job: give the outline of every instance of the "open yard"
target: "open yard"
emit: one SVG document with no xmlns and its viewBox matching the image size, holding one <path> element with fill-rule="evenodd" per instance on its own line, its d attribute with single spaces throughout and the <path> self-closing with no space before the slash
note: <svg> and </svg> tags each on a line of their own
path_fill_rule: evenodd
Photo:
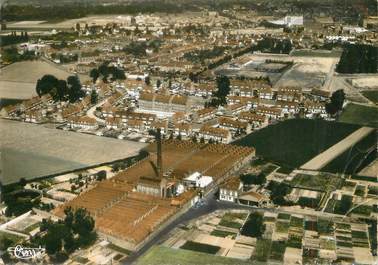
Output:
<svg viewBox="0 0 378 265">
<path fill-rule="evenodd" d="M 239 145 L 256 147 L 256 154 L 264 158 L 292 168 L 297 168 L 312 158 L 335 144 L 360 127 L 356 125 L 319 120 L 291 119 L 267 127 L 252 133 L 233 143 Z"/>
<path fill-rule="evenodd" d="M 345 108 L 340 116 L 338 120 L 341 122 L 368 126 L 377 128 L 378 126 L 378 107 L 370 107 L 356 104 L 350 103 Z"/>
<path fill-rule="evenodd" d="M 20 178 L 31 179 L 38 177 L 46 176 L 96 165 L 99 164 L 127 158 L 138 154 L 141 149 L 147 144 L 83 134 L 47 128 L 35 125 L 5 120 L 0 120 L 1 143 L 0 147 L 3 176 L 2 183 L 7 184 L 18 181 Z"/>
</svg>

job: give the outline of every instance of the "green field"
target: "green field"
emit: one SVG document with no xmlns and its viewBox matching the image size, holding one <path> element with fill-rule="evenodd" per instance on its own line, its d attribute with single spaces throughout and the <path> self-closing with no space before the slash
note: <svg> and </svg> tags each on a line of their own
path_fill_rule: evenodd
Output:
<svg viewBox="0 0 378 265">
<path fill-rule="evenodd" d="M 214 264 L 225 265 L 244 265 L 251 264 L 251 261 L 245 261 L 238 259 L 229 258 L 191 251 L 187 250 L 177 249 L 173 249 L 161 246 L 156 246 L 151 249 L 137 261 L 137 265 L 178 265 L 176 264 L 185 265 L 189 264 L 204 265 Z M 254 264 L 258 264 L 256 261 Z"/>
<path fill-rule="evenodd" d="M 339 118 L 338 121 L 348 123 L 361 125 L 373 127 L 377 128 L 378 126 L 378 108 L 376 107 L 371 107 L 359 105 L 351 103 L 346 106 Z"/>
<path fill-rule="evenodd" d="M 180 247 L 182 249 L 194 251 L 206 253 L 212 254 L 216 254 L 220 249 L 220 247 L 206 244 L 204 244 L 192 241 L 187 241 L 184 245 Z"/>
<path fill-rule="evenodd" d="M 360 92 L 362 93 L 364 97 L 368 98 L 368 99 L 376 104 L 378 104 L 378 91 L 376 90 L 368 90 Z"/>
<path fill-rule="evenodd" d="M 320 174 L 313 176 L 315 175 L 297 174 L 293 179 L 293 180 L 288 183 L 290 186 L 295 187 L 314 190 L 323 191 L 331 191 L 335 190 L 343 185 L 343 180 L 342 178 L 335 175 L 331 175 L 324 173 L 320 173 Z"/>
<path fill-rule="evenodd" d="M 320 120 L 298 119 L 291 119 L 264 128 L 250 134 L 233 143 L 237 145 L 256 147 L 256 154 L 284 166 L 296 168 L 302 165 L 320 153 L 327 149 L 361 127 L 357 125 Z"/>
</svg>

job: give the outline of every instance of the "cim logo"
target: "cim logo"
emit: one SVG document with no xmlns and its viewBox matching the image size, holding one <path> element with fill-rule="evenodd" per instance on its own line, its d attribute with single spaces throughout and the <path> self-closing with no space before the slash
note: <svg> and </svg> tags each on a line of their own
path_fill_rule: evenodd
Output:
<svg viewBox="0 0 378 265">
<path fill-rule="evenodd" d="M 45 253 L 45 249 L 40 247 L 38 248 L 25 248 L 20 245 L 15 246 L 17 247 L 12 247 L 8 248 L 8 252 L 11 252 L 9 253 L 14 255 L 13 256 L 19 259 L 27 260 L 28 259 L 40 259 L 42 258 L 44 253 Z"/>
</svg>

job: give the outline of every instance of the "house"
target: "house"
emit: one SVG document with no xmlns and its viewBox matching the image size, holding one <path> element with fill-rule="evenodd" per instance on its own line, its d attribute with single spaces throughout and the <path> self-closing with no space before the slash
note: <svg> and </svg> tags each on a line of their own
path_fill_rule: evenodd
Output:
<svg viewBox="0 0 378 265">
<path fill-rule="evenodd" d="M 158 197 L 165 197 L 165 188 L 167 184 L 167 180 L 165 178 L 161 178 L 150 176 L 141 176 L 139 180 L 136 188 L 137 192 L 139 192 Z"/>
<path fill-rule="evenodd" d="M 245 133 L 247 134 L 251 132 L 251 125 L 247 122 L 240 121 L 231 119 L 231 118 L 226 117 L 222 117 L 218 119 L 219 125 L 220 128 L 227 129 L 235 133 Z"/>
<path fill-rule="evenodd" d="M 76 128 L 89 130 L 94 129 L 97 127 L 97 123 L 95 119 L 87 116 L 83 116 L 79 117 L 75 116 L 74 117 L 70 117 L 68 120 L 68 124 L 69 124 L 71 128 Z"/>
<path fill-rule="evenodd" d="M 138 101 L 140 109 L 144 111 L 153 111 L 173 113 L 176 112 L 182 112 L 187 113 L 190 108 L 188 97 L 184 96 L 176 95 L 165 95 L 154 93 L 146 93 L 141 93 Z"/>
<path fill-rule="evenodd" d="M 238 104 L 228 105 L 225 109 L 224 113 L 226 114 L 224 115 L 235 116 L 241 112 L 248 110 L 248 105 L 245 103 L 242 103 Z"/>
<path fill-rule="evenodd" d="M 282 110 L 277 108 L 272 107 L 268 107 L 260 106 L 256 109 L 256 112 L 258 115 L 262 115 L 266 116 L 270 118 L 277 119 L 281 117 L 282 117 Z"/>
<path fill-rule="evenodd" d="M 233 177 L 225 183 L 219 186 L 219 200 L 233 202 L 238 202 L 238 199 L 239 195 L 242 191 L 242 187 L 243 187 L 242 183 L 239 178 L 240 177 Z"/>
<path fill-rule="evenodd" d="M 245 122 L 247 122 L 252 125 L 253 128 L 259 128 L 268 125 L 268 121 L 267 116 L 263 115 L 261 115 L 249 112 L 241 112 L 238 117 L 239 120 Z"/>
<path fill-rule="evenodd" d="M 194 90 L 195 96 L 202 97 L 207 97 L 212 96 L 213 92 L 214 92 L 217 90 L 217 86 L 216 86 L 215 82 L 208 82 L 206 83 L 201 83 L 197 84 L 194 86 Z"/>
<path fill-rule="evenodd" d="M 159 121 L 154 121 L 151 125 L 151 129 L 155 130 L 160 129 L 161 134 L 163 135 L 167 135 L 168 133 L 168 121 L 166 120 L 157 120 Z"/>
<path fill-rule="evenodd" d="M 312 118 L 317 115 L 319 115 L 324 118 L 328 116 L 327 112 L 326 111 L 325 104 L 326 103 L 322 102 L 306 101 L 304 104 L 305 114 L 307 118 Z"/>
<path fill-rule="evenodd" d="M 180 135 L 182 136 L 180 137 L 186 138 L 190 137 L 192 134 L 192 128 L 191 124 L 187 123 L 176 123 L 174 126 L 173 131 L 174 129 L 174 134 L 176 137 Z"/>
<path fill-rule="evenodd" d="M 240 104 L 246 104 L 248 108 L 257 108 L 257 107 L 260 103 L 260 99 L 255 97 L 229 96 L 227 98 L 227 102 L 229 105 Z"/>
<path fill-rule="evenodd" d="M 186 186 L 190 188 L 192 187 L 197 188 L 205 188 L 213 182 L 213 178 L 209 176 L 203 176 L 202 174 L 198 172 L 194 172 L 183 180 L 185 186 Z"/>
<path fill-rule="evenodd" d="M 21 107 L 19 104 L 15 104 L 17 105 L 9 105 L 2 108 L 0 114 L 1 112 L 1 116 L 6 117 L 12 117 L 16 116 L 17 112 L 19 112 Z"/>
<path fill-rule="evenodd" d="M 62 117 L 66 119 L 68 117 L 77 114 L 83 110 L 83 106 L 80 104 L 69 104 L 69 105 L 62 109 Z"/>
<path fill-rule="evenodd" d="M 200 83 L 195 85 L 194 88 L 194 95 L 198 97 L 209 97 L 217 90 L 217 86 L 215 82 L 210 82 L 206 83 Z"/>
<path fill-rule="evenodd" d="M 42 121 L 42 116 L 43 118 L 42 112 L 37 110 L 30 110 L 25 112 L 25 117 L 24 121 L 27 122 L 34 123 L 38 123 Z"/>
<path fill-rule="evenodd" d="M 105 121 L 106 128 L 109 129 L 121 129 L 122 127 L 122 120 L 120 118 L 108 117 L 107 117 Z"/>
<path fill-rule="evenodd" d="M 112 106 L 109 102 L 107 102 L 103 105 L 102 105 L 101 109 L 101 113 L 103 117 L 107 118 L 108 117 L 115 117 L 115 113 L 119 110 L 117 108 Z"/>
<path fill-rule="evenodd" d="M 115 117 L 120 118 L 121 118 L 123 123 L 125 123 L 129 120 L 138 120 L 142 121 L 144 125 L 148 126 L 157 119 L 155 114 L 143 113 L 134 112 L 124 111 L 119 111 L 121 110 L 117 111 L 116 110 Z"/>
<path fill-rule="evenodd" d="M 281 109 L 283 114 L 290 114 L 292 115 L 299 112 L 299 103 L 295 102 L 283 101 L 276 101 L 276 107 Z"/>
<path fill-rule="evenodd" d="M 270 100 L 273 99 L 274 94 L 271 88 L 267 87 L 265 88 L 263 88 L 258 91 L 259 98 L 262 99 L 266 99 Z"/>
<path fill-rule="evenodd" d="M 222 143 L 226 144 L 230 142 L 231 142 L 232 139 L 230 131 L 225 129 L 220 128 L 216 128 L 209 126 L 206 125 L 202 127 L 199 132 L 199 138 L 202 139 L 202 138 L 206 141 L 212 140 L 213 141 Z"/>
<path fill-rule="evenodd" d="M 254 97 L 257 93 L 258 90 L 271 88 L 271 85 L 270 85 L 268 80 L 263 79 L 259 80 L 252 80 L 244 79 L 246 80 L 231 79 L 230 82 L 230 94 L 233 95 L 249 97 Z"/>
<path fill-rule="evenodd" d="M 204 122 L 212 119 L 215 118 L 217 111 L 217 109 L 212 107 L 208 108 L 206 108 L 198 110 L 194 113 L 193 118 L 195 120 L 199 123 L 203 123 Z"/>
<path fill-rule="evenodd" d="M 240 204 L 245 204 L 245 205 L 262 207 L 267 205 L 269 203 L 269 199 L 268 197 L 264 195 L 251 190 L 251 191 L 244 192 L 240 194 L 239 195 L 238 199 Z"/>
<path fill-rule="evenodd" d="M 277 91 L 277 95 L 276 99 L 279 101 L 283 101 L 296 102 L 298 103 L 301 102 L 302 98 L 302 95 L 299 87 L 298 89 L 295 88 L 291 89 L 287 88 L 280 88 L 278 92 Z"/>
<path fill-rule="evenodd" d="M 143 132 L 145 128 L 144 122 L 141 120 L 132 119 L 128 119 L 126 123 L 127 129 L 129 131 L 139 132 Z"/>
</svg>

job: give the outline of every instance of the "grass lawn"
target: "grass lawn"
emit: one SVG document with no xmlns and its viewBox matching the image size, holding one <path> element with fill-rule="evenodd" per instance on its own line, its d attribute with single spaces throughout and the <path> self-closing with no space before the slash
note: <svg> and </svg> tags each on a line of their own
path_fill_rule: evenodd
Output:
<svg viewBox="0 0 378 265">
<path fill-rule="evenodd" d="M 288 220 L 290 219 L 291 215 L 289 214 L 283 213 L 279 213 L 277 217 L 277 219 Z"/>
<path fill-rule="evenodd" d="M 220 249 L 220 247 L 206 244 L 199 243 L 192 241 L 187 241 L 184 245 L 179 248 L 183 249 L 200 252 L 211 254 L 216 254 Z"/>
<path fill-rule="evenodd" d="M 232 236 L 232 237 L 236 236 L 236 233 L 220 230 L 214 229 L 216 230 L 214 230 L 209 234 L 211 235 L 219 237 L 223 237 Z"/>
<path fill-rule="evenodd" d="M 238 145 L 256 147 L 256 154 L 268 160 L 277 162 L 279 165 L 293 168 L 297 168 L 344 138 L 360 127 L 357 125 L 320 120 L 300 119 L 290 119 L 264 128 L 250 134 L 234 143 Z"/>
<path fill-rule="evenodd" d="M 378 91 L 376 90 L 365 90 L 367 91 L 362 91 L 363 96 L 367 98 L 371 101 L 375 103 L 376 104 L 378 104 Z"/>
<path fill-rule="evenodd" d="M 378 108 L 376 107 L 370 107 L 356 104 L 350 103 L 345 108 L 339 118 L 338 121 L 348 123 L 367 126 L 374 127 L 378 127 L 378 122 L 377 118 L 378 114 Z"/>
<path fill-rule="evenodd" d="M 216 256 L 208 254 L 186 250 L 178 249 L 172 249 L 167 247 L 159 246 L 154 246 L 135 263 L 138 265 L 162 265 L 160 264 L 169 265 L 192 265 L 190 264 L 203 265 L 215 264 L 224 265 L 244 265 L 251 264 L 251 261 L 245 261 L 238 259 Z"/>
</svg>

